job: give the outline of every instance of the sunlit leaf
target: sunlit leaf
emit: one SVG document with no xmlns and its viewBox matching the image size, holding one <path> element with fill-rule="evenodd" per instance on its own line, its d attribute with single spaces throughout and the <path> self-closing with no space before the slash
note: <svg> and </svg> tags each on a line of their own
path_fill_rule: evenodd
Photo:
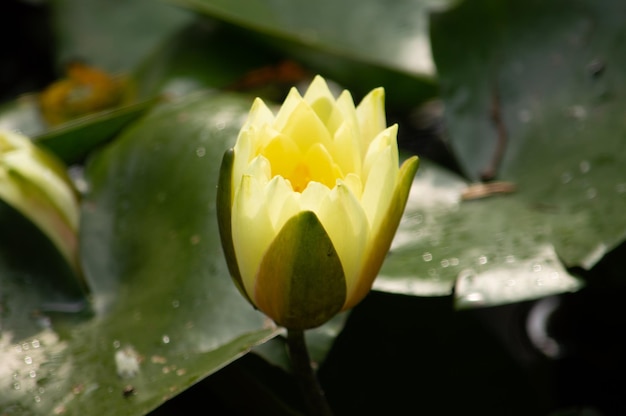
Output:
<svg viewBox="0 0 626 416">
<path fill-rule="evenodd" d="M 406 105 L 414 105 L 437 94 L 434 79 L 435 70 L 431 54 L 428 31 L 428 12 L 444 8 L 453 2 L 442 0 L 402 1 L 386 2 L 377 0 L 336 2 L 328 0 L 315 2 L 282 0 L 269 2 L 244 1 L 234 2 L 215 0 L 171 0 L 177 4 L 268 36 L 265 40 L 274 47 L 301 60 L 316 71 L 349 87 L 354 93 L 363 94 L 373 88 L 385 84 L 389 101 Z"/>
<path fill-rule="evenodd" d="M 537 298 L 542 296 L 576 290 L 581 287 L 580 282 L 566 271 L 555 252 L 550 224 L 553 216 L 530 207 L 523 192 L 506 195 L 495 195 L 481 200 L 463 201 L 462 196 L 469 186 L 467 182 L 427 161 L 423 161 L 414 181 L 405 213 L 388 257 L 374 286 L 376 290 L 422 296 L 440 296 L 455 293 L 458 307 L 492 305 Z"/>
<path fill-rule="evenodd" d="M 89 115 L 61 124 L 34 137 L 37 144 L 49 149 L 68 164 L 79 162 L 91 151 L 110 140 L 126 126 L 143 114 L 158 100 L 152 99 Z"/>
<path fill-rule="evenodd" d="M 77 58 L 111 73 L 127 73 L 135 67 L 165 39 L 185 25 L 193 15 L 159 1 L 145 0 L 132 0 L 114 3 L 106 0 L 53 0 L 53 27 L 56 36 L 57 60 L 59 66 Z"/>
<path fill-rule="evenodd" d="M 376 287 L 387 291 L 431 295 L 450 293 L 453 288 L 459 306 L 499 304 L 579 289 L 580 283 L 569 274 L 572 267 L 590 269 L 606 254 L 626 238 L 626 147 L 624 143 L 624 77 L 626 61 L 618 46 L 626 31 L 614 18 L 626 14 L 625 6 L 612 2 L 494 2 L 486 1 L 464 2 L 458 9 L 437 17 L 432 26 L 434 53 L 442 83 L 449 140 L 467 176 L 475 180 L 482 176 L 505 181 L 508 191 L 473 200 L 475 185 L 427 166 L 418 173 L 405 218 Z"/>
<path fill-rule="evenodd" d="M 101 414 L 132 415 L 143 414 L 277 334 L 276 328 L 242 298 L 230 279 L 218 237 L 214 198 L 219 161 L 224 150 L 233 144 L 238 129 L 249 108 L 250 100 L 229 96 L 194 95 L 184 100 L 160 107 L 122 135 L 91 160 L 85 178 L 89 186 L 82 210 L 81 248 L 84 269 L 91 288 L 92 315 L 71 313 L 86 309 L 85 302 L 55 301 L 55 292 L 36 292 L 38 296 L 26 297 L 20 295 L 24 281 L 36 263 L 26 261 L 34 254 L 25 250 L 8 265 L 4 261 L 1 275 L 11 292 L 9 310 L 30 310 L 31 330 L 26 332 L 20 327 L 25 317 L 10 313 L 3 316 L 3 336 L 0 351 L 2 363 L 9 363 L 0 374 L 0 409 L 14 409 L 15 414 L 90 414 L 94 408 Z M 32 284 L 39 286 L 38 280 L 54 278 L 41 271 Z"/>
<path fill-rule="evenodd" d="M 432 31 L 434 53 L 442 83 L 450 141 L 466 174 L 473 179 L 491 169 L 498 179 L 514 182 L 525 202 L 525 208 L 544 218 L 543 227 L 553 243 L 556 253 L 566 266 L 580 266 L 588 270 L 605 254 L 626 238 L 626 178 L 626 154 L 624 121 L 626 57 L 621 51 L 620 41 L 626 34 L 626 30 L 617 16 L 625 16 L 626 7 L 622 2 L 588 0 L 547 2 L 512 1 L 498 4 L 486 0 L 469 2 L 434 21 Z M 516 221 L 506 231 L 513 234 L 518 226 Z M 498 144 L 504 145 L 499 155 Z"/>
</svg>

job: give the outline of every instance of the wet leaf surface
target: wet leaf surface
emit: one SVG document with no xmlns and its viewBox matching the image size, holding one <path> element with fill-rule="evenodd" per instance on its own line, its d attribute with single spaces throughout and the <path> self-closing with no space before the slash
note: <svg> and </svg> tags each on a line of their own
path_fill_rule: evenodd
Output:
<svg viewBox="0 0 626 416">
<path fill-rule="evenodd" d="M 433 49 L 442 84 L 449 141 L 469 181 L 430 165 L 420 167 L 405 217 L 376 287 L 381 290 L 422 295 L 444 295 L 454 289 L 458 306 L 487 305 L 523 300 L 580 288 L 582 283 L 571 275 L 571 268 L 591 269 L 603 256 L 621 243 L 626 236 L 626 179 L 623 110 L 623 75 L 626 61 L 617 44 L 625 33 L 615 16 L 626 16 L 626 8 L 615 2 L 578 1 L 573 3 L 516 2 L 498 3 L 483 1 L 467 3 L 434 19 L 432 27 Z M 489 194 L 485 199 L 467 200 L 462 198 L 489 169 L 493 177 L 510 185 L 510 192 Z"/>
<path fill-rule="evenodd" d="M 626 219 L 622 214 L 626 208 L 626 182 L 623 110 L 625 104 L 623 74 L 626 67 L 626 59 L 619 45 L 626 32 L 620 19 L 626 15 L 626 7 L 617 1 L 581 1 L 572 2 L 511 2 L 495 5 L 490 1 L 467 2 L 454 11 L 435 20 L 432 29 L 434 55 L 439 69 L 451 145 L 467 175 L 474 180 L 494 164 L 497 179 L 513 182 L 524 196 L 526 207 L 544 218 L 557 254 L 567 267 L 578 266 L 588 269 L 626 237 Z M 502 155 L 498 158 L 497 143 L 505 138 Z M 499 122 L 492 121 L 494 104 L 499 114 Z M 478 29 L 472 22 L 477 20 L 484 23 Z M 504 137 L 497 132 L 500 127 L 506 132 Z"/>
<path fill-rule="evenodd" d="M 221 252 L 214 207 L 214 192 L 219 162 L 223 151 L 234 142 L 237 130 L 249 107 L 249 100 L 230 96 L 194 95 L 182 101 L 163 106 L 129 130 L 92 159 L 86 172 L 89 189 L 83 204 L 81 239 L 83 266 L 92 291 L 90 297 L 92 314 L 84 301 L 67 301 L 67 294 L 52 302 L 54 292 L 35 292 L 32 298 L 20 296 L 20 309 L 30 309 L 31 330 L 23 332 L 23 314 L 3 314 L 2 362 L 11 364 L 1 374 L 0 406 L 17 414 L 85 414 L 95 407 L 103 414 L 138 415 L 155 408 L 166 400 L 246 353 L 250 348 L 274 336 L 277 329 L 242 298 L 231 281 Z M 25 260 L 16 265 L 3 263 L 3 278 L 8 280 L 6 299 L 12 299 L 11 293 L 22 293 L 20 282 L 33 266 Z M 37 279 L 49 279 L 47 272 L 41 272 Z M 19 310 L 11 303 L 6 310 Z M 33 255 L 21 249 L 22 256 Z"/>
</svg>

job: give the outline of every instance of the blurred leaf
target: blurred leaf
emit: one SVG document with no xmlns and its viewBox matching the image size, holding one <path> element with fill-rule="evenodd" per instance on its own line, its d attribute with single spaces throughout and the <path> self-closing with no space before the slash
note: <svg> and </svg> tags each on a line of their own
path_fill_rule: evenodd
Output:
<svg viewBox="0 0 626 416">
<path fill-rule="evenodd" d="M 447 7 L 454 1 L 442 0 L 404 0 L 391 3 L 379 0 L 337 2 L 329 0 L 319 2 L 280 0 L 265 2 L 248 1 L 232 2 L 220 0 L 170 0 L 174 3 L 260 33 L 275 47 L 284 51 L 361 95 L 373 88 L 383 84 L 387 90 L 390 102 L 414 105 L 436 94 L 436 87 L 433 79 L 435 71 L 430 50 L 427 15 L 431 11 Z"/>
<path fill-rule="evenodd" d="M 3 334 L 0 352 L 4 370 L 0 371 L 0 407 L 14 414 L 91 414 L 94 408 L 101 414 L 132 415 L 144 414 L 191 385 L 246 353 L 250 348 L 276 335 L 277 329 L 243 299 L 229 278 L 219 242 L 214 205 L 217 172 L 223 151 L 234 143 L 238 129 L 249 108 L 250 100 L 229 96 L 196 95 L 158 108 L 93 158 L 85 174 L 90 187 L 83 203 L 81 241 L 84 271 L 91 285 L 94 316 L 52 316 L 51 326 L 22 335 L 17 325 L 23 318 L 6 313 L 3 317 Z M 2 271 L 1 275 L 16 281 L 29 270 L 26 266 Z M 17 286 L 6 298 L 18 304 L 29 295 Z M 33 256 L 21 250 L 21 256 Z"/>
<path fill-rule="evenodd" d="M 493 2 L 486 0 L 465 3 L 456 10 L 437 17 L 432 26 L 434 51 L 442 83 L 450 141 L 467 175 L 473 179 L 493 168 L 498 180 L 509 181 L 517 190 L 509 195 L 495 195 L 475 201 L 460 201 L 469 184 L 432 166 L 423 166 L 418 173 L 405 218 L 376 287 L 387 291 L 425 295 L 446 294 L 454 288 L 458 306 L 487 305 L 524 300 L 581 287 L 565 268 L 591 269 L 604 255 L 626 239 L 626 155 L 624 117 L 626 59 L 619 46 L 626 33 L 620 19 L 626 15 L 626 6 L 611 1 L 542 2 Z M 497 147 L 504 146 L 500 161 Z"/>
<path fill-rule="evenodd" d="M 141 115 L 155 103 L 157 99 L 151 99 L 92 114 L 63 123 L 51 128 L 42 120 L 36 95 L 29 94 L 7 103 L 0 107 L 0 128 L 10 130 L 18 131 L 32 138 L 37 144 L 47 148 L 54 153 L 68 165 L 82 160 L 88 152 L 109 140 L 125 126 Z"/>
<path fill-rule="evenodd" d="M 183 10 L 172 7 L 160 1 L 144 0 L 112 1 L 106 0 L 53 0 L 53 25 L 56 33 L 58 65 L 71 60 L 81 59 L 94 66 L 113 73 L 120 72 L 128 72 L 134 68 L 155 48 L 165 39 L 182 27 L 192 18 L 191 14 Z"/>
<path fill-rule="evenodd" d="M 139 97 L 151 97 L 161 93 L 178 96 L 201 89 L 223 89 L 232 87 L 240 79 L 251 70 L 275 63 L 277 57 L 266 49 L 252 43 L 240 33 L 218 22 L 204 18 L 196 19 L 162 43 L 133 73 Z M 247 53 L 240 53 L 245 49 Z"/>
<path fill-rule="evenodd" d="M 158 99 L 153 99 L 123 106 L 89 115 L 61 124 L 34 137 L 37 144 L 47 148 L 53 152 L 65 162 L 69 164 L 81 161 L 88 153 L 112 138 L 131 122 L 146 112 Z"/>
<path fill-rule="evenodd" d="M 6 130 L 17 131 L 29 137 L 39 134 L 46 129 L 45 121 L 42 119 L 36 94 L 28 94 L 19 97 L 15 100 L 4 103 L 0 106 L 0 128 Z"/>
</svg>

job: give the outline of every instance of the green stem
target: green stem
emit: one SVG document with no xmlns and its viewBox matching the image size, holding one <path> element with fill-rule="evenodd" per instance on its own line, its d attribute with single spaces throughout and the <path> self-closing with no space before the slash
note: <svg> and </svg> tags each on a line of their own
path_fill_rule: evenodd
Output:
<svg viewBox="0 0 626 416">
<path fill-rule="evenodd" d="M 332 412 L 327 402 L 323 391 L 314 372 L 306 345 L 305 338 L 303 330 L 287 330 L 287 342 L 294 375 L 297 379 L 308 408 L 309 416 L 332 416 Z"/>
</svg>

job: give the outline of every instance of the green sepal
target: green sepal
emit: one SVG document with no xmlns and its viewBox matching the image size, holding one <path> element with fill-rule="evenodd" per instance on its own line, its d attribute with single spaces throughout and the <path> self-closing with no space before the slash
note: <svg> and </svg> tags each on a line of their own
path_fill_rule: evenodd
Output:
<svg viewBox="0 0 626 416">
<path fill-rule="evenodd" d="M 218 226 L 220 235 L 222 248 L 230 274 L 238 289 L 245 298 L 252 304 L 255 305 L 245 290 L 238 265 L 232 237 L 232 173 L 235 155 L 234 149 L 230 148 L 225 152 L 220 169 L 217 189 L 216 202 Z"/>
<path fill-rule="evenodd" d="M 310 329 L 323 324 L 340 311 L 346 299 L 346 280 L 341 262 L 331 240 L 316 215 L 310 211 L 305 211 L 288 220 L 270 246 L 262 260 L 256 280 L 254 298 L 258 307 L 278 324 L 289 329 Z"/>
</svg>

